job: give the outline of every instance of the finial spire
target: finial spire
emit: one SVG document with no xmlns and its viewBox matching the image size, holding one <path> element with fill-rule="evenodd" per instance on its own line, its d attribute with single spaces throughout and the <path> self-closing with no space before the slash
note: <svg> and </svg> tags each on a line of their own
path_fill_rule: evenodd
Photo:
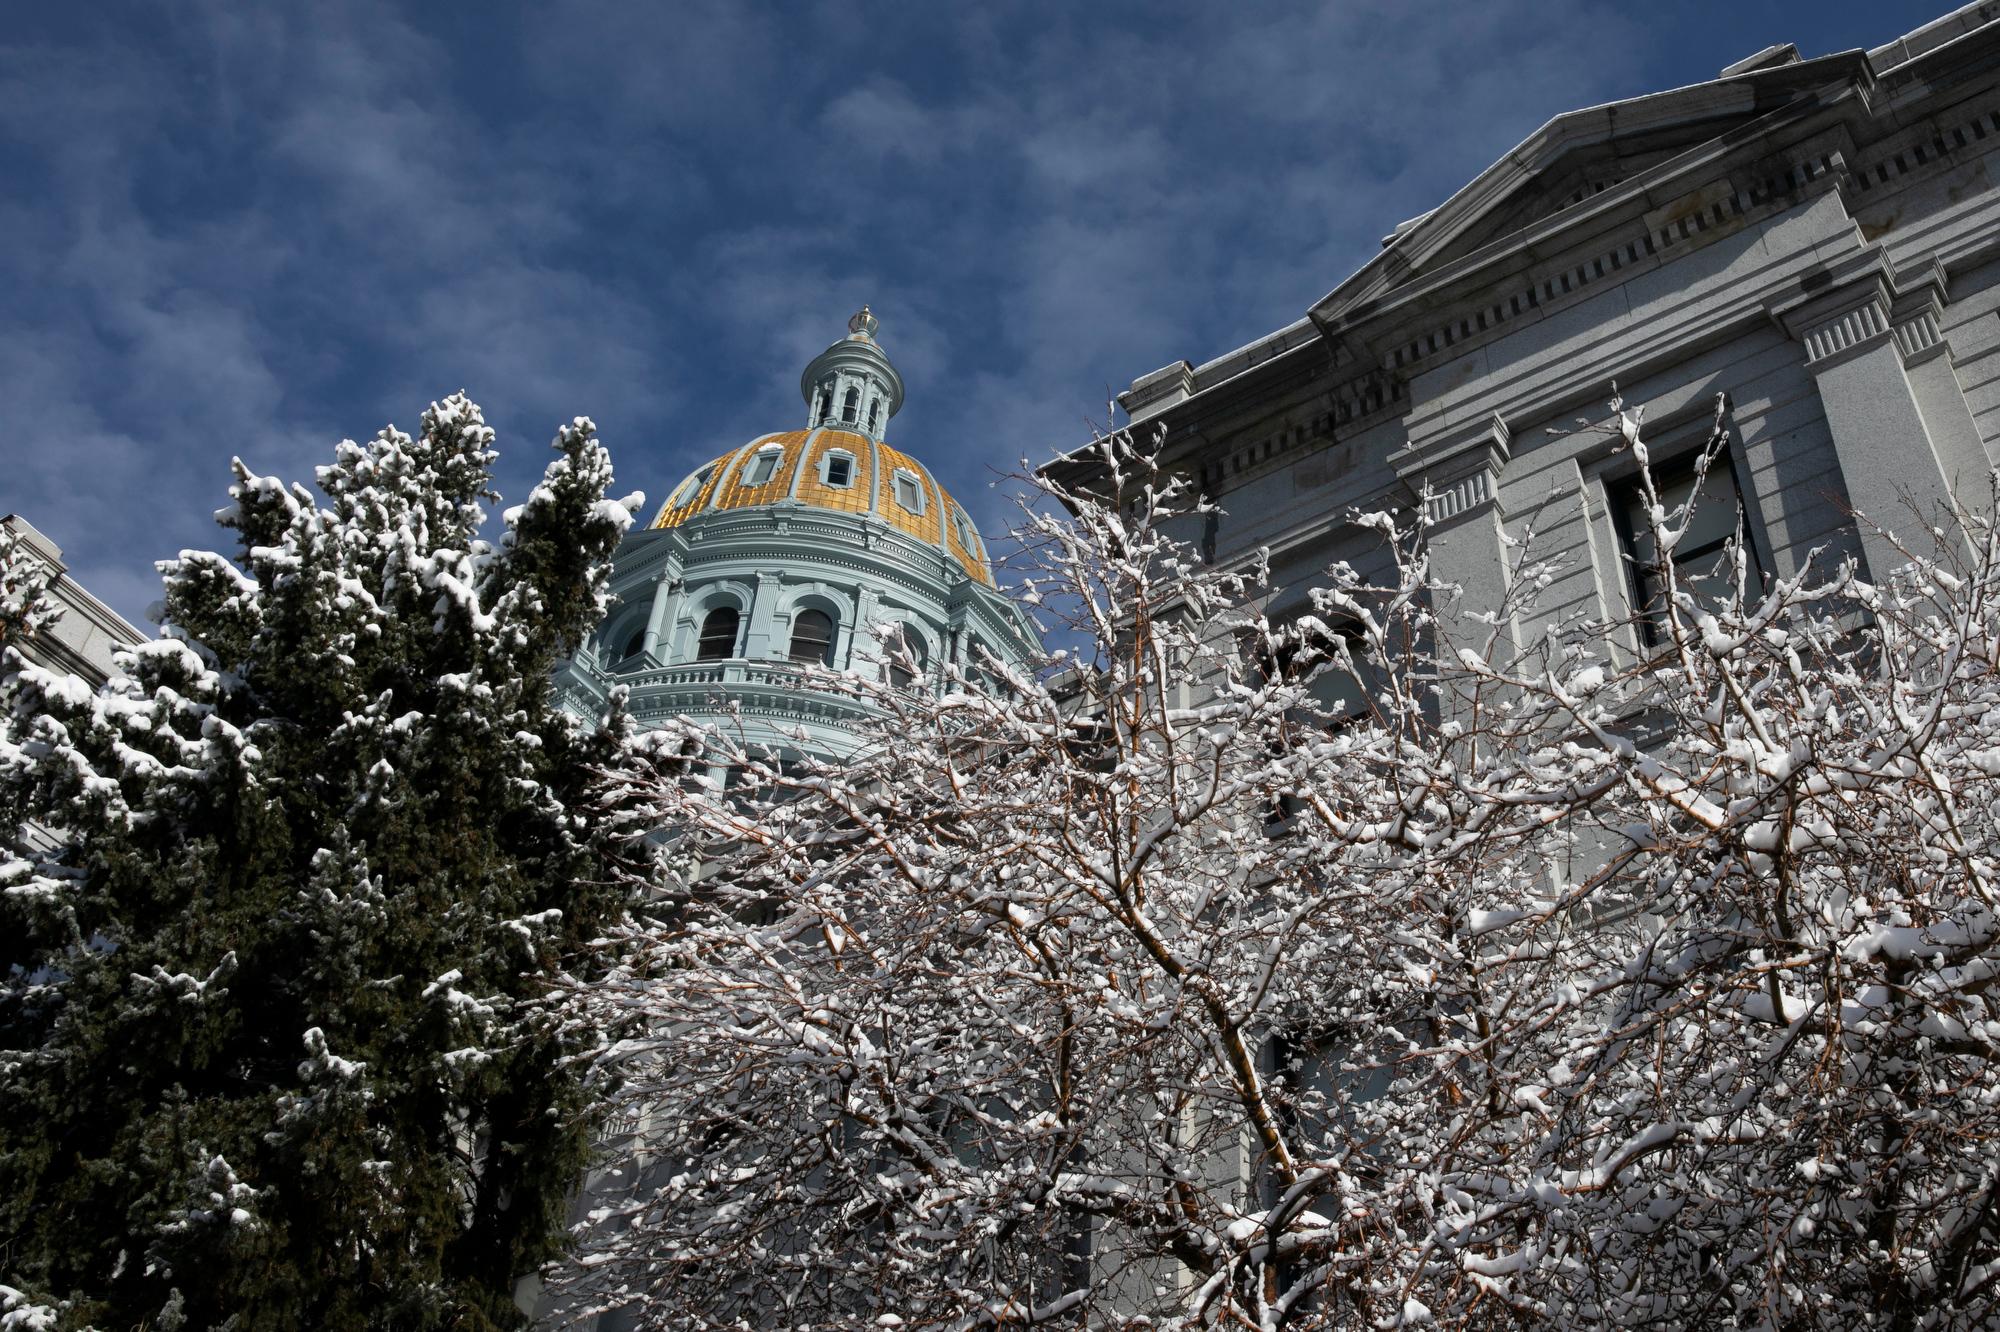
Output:
<svg viewBox="0 0 2000 1332">
<path fill-rule="evenodd" d="M 880 441 L 890 419 L 903 403 L 902 379 L 874 339 L 880 321 L 866 305 L 848 321 L 848 335 L 828 348 L 807 367 L 801 379 L 801 393 L 809 408 L 808 426 L 847 430 Z"/>
</svg>

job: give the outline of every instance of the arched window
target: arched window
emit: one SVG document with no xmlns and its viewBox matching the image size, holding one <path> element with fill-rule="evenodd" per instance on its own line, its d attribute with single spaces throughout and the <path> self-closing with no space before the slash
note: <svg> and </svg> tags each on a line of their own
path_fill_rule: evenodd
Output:
<svg viewBox="0 0 2000 1332">
<path fill-rule="evenodd" d="M 928 677 L 928 658 L 923 638 L 899 625 L 883 640 L 886 654 L 885 675 L 889 683 L 900 688 L 908 688 L 916 684 L 919 677 Z"/>
<path fill-rule="evenodd" d="M 618 659 L 620 664 L 632 661 L 643 653 L 645 645 L 645 629 L 642 627 L 634 630 L 625 643 Z"/>
<path fill-rule="evenodd" d="M 850 387 L 845 396 L 842 411 L 842 421 L 847 424 L 857 423 L 858 415 L 859 393 L 858 388 Z"/>
<path fill-rule="evenodd" d="M 740 617 L 738 610 L 732 606 L 720 606 L 708 612 L 701 624 L 696 657 L 697 661 L 725 660 L 734 656 Z"/>
<path fill-rule="evenodd" d="M 879 399 L 871 401 L 868 414 L 867 429 L 871 434 L 875 431 L 879 415 L 880 403 Z"/>
<path fill-rule="evenodd" d="M 809 608 L 800 611 L 794 618 L 788 654 L 790 660 L 797 663 L 832 665 L 835 624 L 833 618 L 822 610 Z"/>
</svg>

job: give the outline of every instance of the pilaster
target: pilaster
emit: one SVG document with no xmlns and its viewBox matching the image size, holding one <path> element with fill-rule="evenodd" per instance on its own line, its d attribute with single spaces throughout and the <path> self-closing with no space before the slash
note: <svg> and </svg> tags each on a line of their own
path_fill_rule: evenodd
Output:
<svg viewBox="0 0 2000 1332">
<path fill-rule="evenodd" d="M 748 660 L 767 660 L 783 656 L 784 652 L 772 651 L 772 636 L 775 612 L 783 579 L 781 571 L 767 570 L 757 572 L 755 586 L 748 618 L 749 624 L 743 655 Z"/>
<path fill-rule="evenodd" d="M 856 591 L 854 623 L 836 626 L 841 641 L 836 644 L 835 659 L 838 669 L 853 670 L 859 667 L 858 646 L 871 632 L 877 618 L 879 603 L 875 590 L 863 583 Z"/>
<path fill-rule="evenodd" d="M 1962 553 L 1962 545 L 1948 541 L 1942 548 L 1929 534 L 1950 507 L 1953 492 L 1945 455 L 1962 451 L 1950 442 L 1942 453 L 1921 409 L 1909 367 L 1938 357 L 1936 310 L 1914 295 L 1901 301 L 1879 250 L 1866 250 L 1838 265 L 1817 288 L 1771 311 L 1790 335 L 1801 344 L 1808 370 L 1813 374 L 1849 498 L 1860 515 L 1859 535 L 1872 579 L 1885 580 L 1908 559 L 1888 533 L 1899 533 L 1910 551 L 1932 557 Z"/>
<path fill-rule="evenodd" d="M 1896 273 L 1897 296 L 1891 308 L 1894 332 L 1921 416 L 1938 455 L 1952 493 L 1969 509 L 1990 510 L 1992 498 L 1989 475 L 1994 463 L 1971 412 L 1942 329 L 1944 311 L 1949 301 L 1945 270 L 1934 257 Z"/>
<path fill-rule="evenodd" d="M 1409 447 L 1390 459 L 1401 480 L 1426 503 L 1427 547 L 1433 576 L 1460 589 L 1457 606 L 1460 616 L 1499 614 L 1507 603 L 1510 570 L 1499 495 L 1500 476 L 1511 455 L 1511 431 L 1498 414 L 1424 440 L 1413 439 Z M 1453 625 L 1451 632 L 1461 643 L 1486 639 L 1484 627 L 1473 634 Z M 1518 636 L 1510 619 L 1500 625 L 1508 645 L 1518 644 Z"/>
</svg>

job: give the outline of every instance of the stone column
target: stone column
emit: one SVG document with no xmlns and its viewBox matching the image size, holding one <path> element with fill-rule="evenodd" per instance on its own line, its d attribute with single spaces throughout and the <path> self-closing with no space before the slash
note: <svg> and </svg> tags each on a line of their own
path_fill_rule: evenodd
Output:
<svg viewBox="0 0 2000 1332">
<path fill-rule="evenodd" d="M 1963 544 L 1948 542 L 1942 550 L 1929 534 L 1932 527 L 1947 523 L 1952 490 L 1943 457 L 1921 410 L 1892 308 L 1896 294 L 1876 252 L 1866 252 L 1827 286 L 1774 313 L 1803 347 L 1806 363 L 1815 380 L 1850 502 L 1860 515 L 1859 534 L 1871 579 L 1883 581 L 1908 560 L 1887 529 L 1916 553 L 1931 556 L 1963 554 Z M 1919 308 L 1903 321 L 1913 343 L 1923 341 L 1923 314 Z M 1926 348 L 1915 348 L 1921 365 Z"/>
<path fill-rule="evenodd" d="M 644 639 L 645 650 L 653 664 L 666 664 L 672 648 L 671 639 L 672 629 L 679 612 L 683 584 L 678 575 L 678 561 L 672 561 L 661 573 L 655 587 Z"/>
</svg>

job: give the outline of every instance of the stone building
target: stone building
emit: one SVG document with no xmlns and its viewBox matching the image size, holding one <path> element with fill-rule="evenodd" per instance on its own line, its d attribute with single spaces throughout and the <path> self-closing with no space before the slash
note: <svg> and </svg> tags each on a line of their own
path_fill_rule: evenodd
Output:
<svg viewBox="0 0 2000 1332">
<path fill-rule="evenodd" d="M 1732 530 L 1738 506 L 1758 570 L 1789 575 L 1812 549 L 1858 554 L 1869 577 L 1884 578 L 1905 558 L 1853 512 L 1917 541 L 1950 498 L 1984 505 L 2000 429 L 2000 3 L 1971 4 L 1884 46 L 1805 59 L 1789 44 L 1740 60 L 1706 83 L 1559 115 L 1432 211 L 1395 227 L 1370 261 L 1289 325 L 1200 366 L 1181 361 L 1140 377 L 1118 398 L 1140 438 L 1159 430 L 1165 464 L 1198 480 L 1223 510 L 1199 536 L 1208 559 L 1223 562 L 1269 547 L 1282 615 L 1332 559 L 1363 560 L 1376 539 L 1341 523 L 1349 509 L 1408 506 L 1429 495 L 1435 567 L 1473 610 L 1501 603 L 1513 546 L 1532 526 L 1540 555 L 1567 557 L 1567 574 L 1539 598 L 1540 617 L 1579 612 L 1630 625 L 1616 648 L 1643 652 L 1630 454 L 1574 421 L 1602 417 L 1613 387 L 1646 410 L 1647 435 L 1663 490 L 1683 477 L 1721 395 L 1731 438 L 1728 466 L 1711 473 L 1702 496 L 1720 531 Z M 1677 560 L 1713 564 L 1713 547 L 1689 539 Z"/>
<path fill-rule="evenodd" d="M 47 593 L 61 613 L 50 627 L 17 645 L 32 664 L 77 675 L 94 686 L 100 685 L 115 671 L 113 652 L 145 640 L 144 634 L 70 577 L 59 547 L 20 515 L 9 514 L 0 519 L 0 525 L 53 574 Z"/>
<path fill-rule="evenodd" d="M 760 436 L 701 465 L 672 490 L 648 527 L 627 537 L 615 557 L 612 589 L 619 602 L 593 640 L 557 677 L 566 705 L 595 717 L 614 683 L 630 687 L 630 708 L 640 723 L 677 715 L 741 726 L 746 741 L 779 752 L 802 749 L 829 758 L 851 751 L 874 706 L 814 666 L 875 676 L 912 687 L 942 688 L 946 661 L 975 676 L 985 656 L 1021 663 L 1033 649 L 1033 629 L 1023 613 L 997 589 L 985 544 L 967 514 L 916 457 L 884 442 L 888 426 L 905 399 L 902 379 L 875 339 L 879 320 L 865 308 L 849 322 L 849 332 L 806 366 L 800 388 L 808 408 L 804 427 Z"/>
</svg>

